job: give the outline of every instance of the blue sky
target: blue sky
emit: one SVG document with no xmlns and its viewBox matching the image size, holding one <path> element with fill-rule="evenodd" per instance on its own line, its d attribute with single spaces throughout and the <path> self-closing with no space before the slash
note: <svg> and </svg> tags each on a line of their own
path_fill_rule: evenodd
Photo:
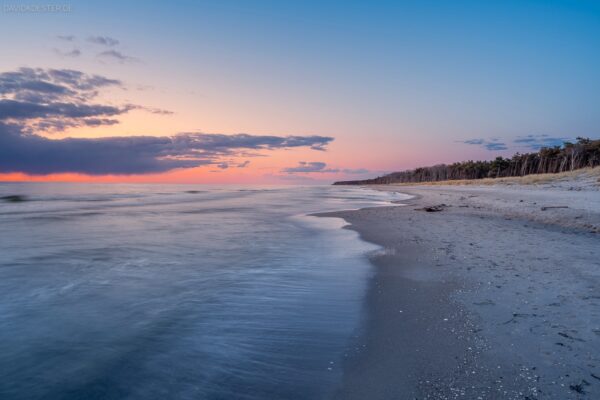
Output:
<svg viewBox="0 0 600 400">
<path fill-rule="evenodd" d="M 159 135 L 188 131 L 290 135 L 321 135 L 335 138 L 326 154 L 315 156 L 299 153 L 291 167 L 301 162 L 325 162 L 328 170 L 365 169 L 378 172 L 470 158 L 491 158 L 578 136 L 598 137 L 600 89 L 600 2 L 584 1 L 413 1 L 375 2 L 333 1 L 317 2 L 245 1 L 115 2 L 74 2 L 68 2 L 71 12 L 50 14 L 0 13 L 0 31 L 4 40 L 0 71 L 11 71 L 20 67 L 65 68 L 100 74 L 128 83 L 129 91 L 114 93 L 111 101 L 117 99 L 175 111 L 175 116 L 167 120 L 124 119 L 122 124 L 85 135 L 148 134 Z M 118 39 L 119 44 L 109 48 L 125 58 L 99 57 L 100 49 L 88 40 L 92 35 Z M 73 43 L 58 39 L 58 35 L 76 37 Z M 81 52 L 77 57 L 65 55 L 74 50 Z"/>
</svg>

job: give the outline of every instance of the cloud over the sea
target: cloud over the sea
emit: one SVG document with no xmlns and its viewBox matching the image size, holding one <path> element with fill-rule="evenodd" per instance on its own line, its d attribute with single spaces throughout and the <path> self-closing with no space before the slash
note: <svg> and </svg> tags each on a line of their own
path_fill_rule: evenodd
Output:
<svg viewBox="0 0 600 400">
<path fill-rule="evenodd" d="M 249 150 L 271 150 L 301 147 L 322 148 L 332 141 L 331 137 L 313 136 L 266 136 L 243 134 L 230 135 L 195 133 L 185 133 L 164 137 L 144 136 L 93 138 L 70 138 L 55 140 L 32 134 L 26 134 L 16 125 L 4 124 L 0 122 L 0 172 L 20 172 L 37 175 L 71 172 L 94 175 L 111 174 L 142 174 L 163 172 L 178 168 L 188 168 L 214 164 L 224 167 L 220 157 L 229 157 L 245 154 Z"/>
<path fill-rule="evenodd" d="M 285 168 L 280 172 L 290 174 L 294 174 L 301 173 L 299 174 L 316 173 L 333 173 L 356 174 L 365 174 L 370 172 L 369 170 L 362 168 L 357 169 L 341 168 L 328 168 L 326 162 L 310 162 L 300 161 L 297 166 Z"/>
<path fill-rule="evenodd" d="M 282 172 L 291 174 L 296 173 L 303 173 L 324 172 L 328 172 L 326 169 L 326 163 L 322 162 L 306 162 L 302 161 L 296 166 L 283 169 Z"/>
<path fill-rule="evenodd" d="M 23 129 L 32 132 L 42 130 L 63 130 L 68 127 L 91 125 L 114 124 L 115 120 L 111 118 L 127 112 L 134 107 L 130 105 L 118 106 L 96 104 L 91 101 L 97 96 L 99 91 L 108 87 L 122 87 L 122 83 L 118 80 L 108 78 L 98 75 L 90 75 L 75 70 L 57 69 L 22 68 L 16 71 L 0 73 L 0 121 L 6 121 L 19 124 Z"/>
<path fill-rule="evenodd" d="M 190 168 L 205 165 L 215 165 L 223 169 L 230 165 L 224 160 L 240 156 L 249 156 L 259 151 L 307 147 L 322 152 L 334 138 L 323 136 L 299 136 L 255 135 L 244 133 L 230 135 L 190 132 L 161 136 L 125 136 L 119 137 L 51 139 L 39 134 L 51 130 L 61 130 L 75 126 L 86 126 L 91 127 L 117 124 L 119 116 L 134 109 L 140 109 L 159 114 L 170 114 L 168 111 L 137 105 L 107 105 L 93 102 L 100 90 L 107 87 L 122 87 L 122 82 L 97 75 L 89 75 L 75 70 L 54 70 L 23 68 L 17 71 L 0 73 L 0 172 L 19 172 L 37 175 L 73 172 L 93 175 L 110 174 L 142 174 L 163 172 L 179 168 Z M 239 166 L 247 166 L 247 160 Z"/>
</svg>

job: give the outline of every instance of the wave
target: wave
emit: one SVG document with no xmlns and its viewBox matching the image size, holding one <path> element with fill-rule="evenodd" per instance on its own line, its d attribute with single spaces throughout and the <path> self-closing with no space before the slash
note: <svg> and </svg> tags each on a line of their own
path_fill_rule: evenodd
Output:
<svg viewBox="0 0 600 400">
<path fill-rule="evenodd" d="M 1 196 L 0 199 L 2 201 L 12 203 L 16 203 L 28 201 L 28 199 L 26 196 L 20 195 L 7 195 L 5 196 Z"/>
</svg>

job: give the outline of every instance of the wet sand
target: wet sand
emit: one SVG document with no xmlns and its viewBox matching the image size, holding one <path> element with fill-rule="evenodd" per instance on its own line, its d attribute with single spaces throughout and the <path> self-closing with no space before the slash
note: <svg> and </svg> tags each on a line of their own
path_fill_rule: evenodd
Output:
<svg viewBox="0 0 600 400">
<path fill-rule="evenodd" d="M 364 304 L 364 323 L 346 356 L 343 381 L 337 393 L 338 399 L 600 399 L 600 210 L 600 191 L 594 189 L 574 190 L 570 187 L 491 186 L 433 186 L 403 187 L 384 186 L 381 190 L 395 190 L 416 196 L 403 205 L 323 214 L 343 218 L 366 240 L 383 248 L 371 257 L 375 270 Z M 423 208 L 441 205 L 439 212 L 425 212 Z"/>
</svg>

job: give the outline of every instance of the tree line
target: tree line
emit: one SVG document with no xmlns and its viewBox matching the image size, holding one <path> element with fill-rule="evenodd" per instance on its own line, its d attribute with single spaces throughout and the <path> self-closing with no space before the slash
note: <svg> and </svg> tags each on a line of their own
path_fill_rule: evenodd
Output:
<svg viewBox="0 0 600 400">
<path fill-rule="evenodd" d="M 450 164 L 441 164 L 429 167 L 424 167 L 393 173 L 372 179 L 355 181 L 344 181 L 333 183 L 337 185 L 369 184 L 412 183 L 451 180 L 492 178 L 522 176 L 533 174 L 557 173 L 589 167 L 594 167 L 600 165 L 600 140 L 592 140 L 588 138 L 578 137 L 575 143 L 564 142 L 562 146 L 546 147 L 541 148 L 538 152 L 521 154 L 517 153 L 510 158 L 499 157 L 490 161 L 467 161 Z"/>
</svg>

